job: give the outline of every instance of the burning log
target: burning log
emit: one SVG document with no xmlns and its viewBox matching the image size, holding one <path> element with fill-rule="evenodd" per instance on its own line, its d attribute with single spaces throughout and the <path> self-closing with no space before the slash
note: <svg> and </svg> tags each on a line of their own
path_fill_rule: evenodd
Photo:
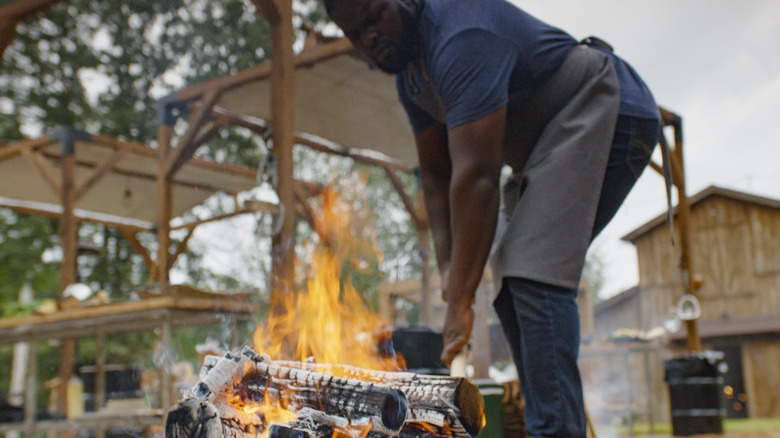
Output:
<svg viewBox="0 0 780 438">
<path fill-rule="evenodd" d="M 200 375 L 200 381 L 169 414 L 166 423 L 166 438 L 244 438 L 261 434 L 277 438 L 323 438 L 335 435 L 378 438 L 397 436 L 405 437 L 418 436 L 468 438 L 475 436 L 483 425 L 482 399 L 477 388 L 466 379 L 419 375 L 411 373 L 375 371 L 340 365 L 323 365 L 286 361 L 272 361 L 267 355 L 260 356 L 246 347 L 239 355 L 228 354 L 223 357 L 208 356 Z"/>
<path fill-rule="evenodd" d="M 316 364 L 286 361 L 275 362 L 286 367 L 297 367 L 330 375 L 339 375 L 362 381 L 366 381 L 398 390 L 404 393 L 410 408 L 410 416 L 407 421 L 429 425 L 429 429 L 433 427 L 462 429 L 466 434 L 461 436 L 475 436 L 483 425 L 483 400 L 478 388 L 467 379 L 456 377 L 424 375 L 405 372 L 392 372 L 362 369 L 345 365 L 323 364 Z"/>
</svg>

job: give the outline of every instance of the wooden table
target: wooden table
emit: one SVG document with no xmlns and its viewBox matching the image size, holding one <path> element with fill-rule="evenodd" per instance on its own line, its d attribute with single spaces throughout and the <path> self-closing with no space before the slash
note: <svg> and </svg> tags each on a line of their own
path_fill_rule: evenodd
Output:
<svg viewBox="0 0 780 438">
<path fill-rule="evenodd" d="M 105 360 L 104 337 L 115 334 L 152 330 L 160 330 L 160 341 L 165 349 L 170 349 L 172 344 L 172 329 L 182 327 L 227 324 L 233 328 L 232 334 L 239 323 L 250 321 L 259 308 L 241 299 L 219 297 L 217 293 L 212 297 L 187 297 L 164 295 L 132 301 L 60 310 L 52 314 L 17 317 L 0 319 L 0 344 L 29 343 L 26 381 L 25 386 L 25 419 L 23 423 L 0 424 L 0 433 L 12 430 L 24 430 L 30 438 L 39 430 L 53 430 L 95 428 L 101 435 L 107 426 L 143 426 L 162 425 L 165 415 L 172 404 L 170 397 L 172 385 L 170 370 L 164 367 L 161 371 L 160 408 L 123 414 L 94 412 L 69 420 L 35 421 L 37 379 L 36 372 L 37 354 L 36 343 L 57 339 L 70 339 L 92 337 L 97 339 L 96 379 L 95 384 L 96 406 L 102 406 L 105 386 L 104 366 Z"/>
</svg>

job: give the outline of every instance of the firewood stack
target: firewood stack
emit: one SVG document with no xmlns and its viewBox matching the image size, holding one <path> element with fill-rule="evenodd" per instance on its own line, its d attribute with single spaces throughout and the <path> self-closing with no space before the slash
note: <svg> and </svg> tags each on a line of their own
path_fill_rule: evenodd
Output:
<svg viewBox="0 0 780 438">
<path fill-rule="evenodd" d="M 437 437 L 472 438 L 478 434 L 484 423 L 483 400 L 477 387 L 464 378 L 369 370 L 343 365 L 325 365 L 288 361 L 274 361 L 267 355 L 260 356 L 248 347 L 237 355 L 229 353 L 222 357 L 208 356 L 200 373 L 200 380 L 167 415 L 165 438 L 246 438 L 266 435 L 270 438 L 328 438 L 334 436 L 383 438 L 388 437 Z M 286 411 L 282 421 L 264 406 L 278 407 Z"/>
</svg>

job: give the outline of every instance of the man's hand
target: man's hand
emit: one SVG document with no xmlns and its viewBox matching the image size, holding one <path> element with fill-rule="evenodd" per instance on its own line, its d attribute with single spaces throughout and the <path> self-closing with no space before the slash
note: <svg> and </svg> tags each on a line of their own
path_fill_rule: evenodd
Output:
<svg viewBox="0 0 780 438">
<path fill-rule="evenodd" d="M 449 367 L 453 359 L 468 343 L 470 338 L 475 316 L 473 308 L 473 301 L 464 303 L 449 302 L 443 330 L 443 336 L 444 346 L 441 359 L 444 364 Z"/>
</svg>

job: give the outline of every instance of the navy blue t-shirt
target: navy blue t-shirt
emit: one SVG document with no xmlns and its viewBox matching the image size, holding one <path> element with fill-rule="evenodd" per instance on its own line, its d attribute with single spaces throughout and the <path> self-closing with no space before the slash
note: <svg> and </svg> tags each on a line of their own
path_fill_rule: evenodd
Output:
<svg viewBox="0 0 780 438">
<path fill-rule="evenodd" d="M 426 0 L 421 19 L 423 54 L 421 59 L 412 61 L 405 71 L 397 75 L 396 81 L 400 99 L 406 109 L 414 132 L 418 133 L 437 121 L 445 124 L 449 129 L 484 116 L 507 104 L 511 98 L 532 93 L 534 85 L 554 72 L 563 62 L 569 52 L 579 42 L 566 32 L 545 23 L 504 0 Z M 651 93 L 641 79 L 629 65 L 616 56 L 611 55 L 619 78 L 621 89 L 620 115 L 644 118 L 658 118 L 658 110 Z M 413 102 L 426 101 L 425 109 Z"/>
</svg>

